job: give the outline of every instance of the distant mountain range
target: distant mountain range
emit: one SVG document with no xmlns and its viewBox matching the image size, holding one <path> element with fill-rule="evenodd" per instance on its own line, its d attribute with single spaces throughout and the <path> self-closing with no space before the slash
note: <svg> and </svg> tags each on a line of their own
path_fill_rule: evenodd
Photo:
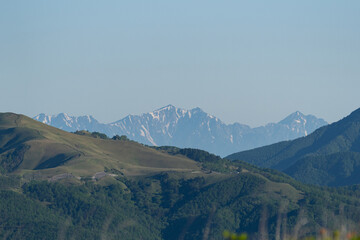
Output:
<svg viewBox="0 0 360 240">
<path fill-rule="evenodd" d="M 282 171 L 298 180 L 307 183 L 322 185 L 336 186 L 360 184 L 360 108 L 341 120 L 317 130 L 308 136 L 291 141 L 286 141 L 263 147 L 230 155 L 226 158 L 233 160 L 241 160 L 261 167 L 272 168 Z"/>
<path fill-rule="evenodd" d="M 240 123 L 228 124 L 223 123 L 220 119 L 209 114 L 198 108 L 187 110 L 168 105 L 155 111 L 138 115 L 130 115 L 118 121 L 107 124 L 100 123 L 91 116 L 87 116 L 75 117 L 62 113 L 50 116 L 42 113 L 34 117 L 34 119 L 46 124 L 71 132 L 79 130 L 87 130 L 91 132 L 101 132 L 111 137 L 115 135 L 125 135 L 132 140 L 148 145 L 159 146 L 175 146 L 183 148 L 188 147 L 202 149 L 223 156 L 236 152 L 250 149 L 286 140 L 289 140 L 308 135 L 318 128 L 327 124 L 327 122 L 312 115 L 305 115 L 298 111 L 291 114 L 283 120 L 277 123 L 271 123 L 264 126 L 254 128 Z"/>
</svg>

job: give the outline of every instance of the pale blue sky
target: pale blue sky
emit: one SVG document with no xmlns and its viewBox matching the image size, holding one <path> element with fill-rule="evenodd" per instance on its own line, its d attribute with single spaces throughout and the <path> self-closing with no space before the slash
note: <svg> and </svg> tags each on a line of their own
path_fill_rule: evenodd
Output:
<svg viewBox="0 0 360 240">
<path fill-rule="evenodd" d="M 329 0 L 281 1 L 213 1 L 209 0 L 175 1 L 164 0 L 98 1 L 82 0 L 40 1 L 14 1 L 0 2 L 0 79 L 1 85 L 0 112 L 9 111 L 33 116 L 42 112 L 50 114 L 66 112 L 72 115 L 90 114 L 102 122 L 111 122 L 131 114 L 141 114 L 169 104 L 188 109 L 199 107 L 228 123 L 239 122 L 255 126 L 278 121 L 298 109 L 306 114 L 313 114 L 330 122 L 337 121 L 360 106 L 360 1 L 333 1 Z"/>
</svg>

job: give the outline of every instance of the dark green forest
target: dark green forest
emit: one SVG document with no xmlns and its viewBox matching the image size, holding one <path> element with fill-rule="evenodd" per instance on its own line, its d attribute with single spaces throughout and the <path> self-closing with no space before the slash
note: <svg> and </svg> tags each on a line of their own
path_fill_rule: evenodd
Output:
<svg viewBox="0 0 360 240">
<path fill-rule="evenodd" d="M 271 240 L 275 237 L 277 226 L 282 225 L 282 234 L 293 235 L 295 227 L 302 223 L 299 234 L 312 234 L 322 227 L 336 228 L 340 223 L 350 227 L 360 220 L 360 187 L 330 188 L 304 185 L 279 172 L 261 169 L 244 163 L 238 163 L 232 167 L 243 172 L 228 173 L 228 177 L 212 181 L 205 177 L 183 178 L 177 173 L 163 173 L 152 176 L 133 178 L 116 177 L 116 181 L 106 184 L 85 178 L 80 182 L 65 182 L 34 181 L 26 182 L 17 176 L 5 175 L 0 176 L 0 224 L 0 237 L 6 239 L 207 239 L 222 239 L 222 231 L 227 230 L 234 232 L 247 232 L 251 239 L 257 239 L 260 231 L 265 231 Z M 277 184 L 287 184 L 282 187 L 276 188 Z M 229 163 L 224 159 L 224 164 Z"/>
</svg>

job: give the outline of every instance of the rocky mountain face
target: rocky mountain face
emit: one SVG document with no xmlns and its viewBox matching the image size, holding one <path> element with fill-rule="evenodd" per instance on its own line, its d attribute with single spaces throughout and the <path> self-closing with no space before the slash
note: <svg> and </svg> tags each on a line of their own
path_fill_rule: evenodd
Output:
<svg viewBox="0 0 360 240">
<path fill-rule="evenodd" d="M 223 156 L 236 152 L 266 145 L 285 140 L 289 140 L 308 135 L 316 129 L 327 124 L 323 119 L 319 119 L 311 115 L 305 115 L 299 112 L 295 112 L 283 120 L 277 123 L 271 123 L 264 126 L 253 128 L 240 123 L 226 124 L 219 119 L 205 112 L 199 108 L 187 110 L 168 105 L 155 111 L 138 115 L 130 115 L 118 121 L 108 124 L 103 124 L 99 122 L 91 116 L 73 117 L 63 113 L 52 116 L 41 114 L 33 118 L 39 121 L 58 128 L 68 131 L 84 130 L 102 132 L 111 137 L 115 135 L 125 135 L 129 138 L 144 144 L 158 146 L 169 145 L 184 148 L 198 148 Z"/>
<path fill-rule="evenodd" d="M 89 115 L 81 116 L 77 117 L 71 116 L 65 113 L 61 113 L 56 115 L 47 115 L 42 113 L 32 118 L 41 122 L 69 132 L 74 132 L 80 130 L 86 130 L 92 132 L 96 132 L 109 133 L 109 125 L 105 124 L 99 123 L 96 119 Z M 109 134 L 112 136 L 114 135 Z"/>
</svg>

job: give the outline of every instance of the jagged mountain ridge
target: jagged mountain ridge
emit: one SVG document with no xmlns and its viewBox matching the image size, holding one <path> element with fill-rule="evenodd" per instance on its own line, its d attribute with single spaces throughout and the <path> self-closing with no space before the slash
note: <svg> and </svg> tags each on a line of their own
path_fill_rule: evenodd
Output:
<svg viewBox="0 0 360 240">
<path fill-rule="evenodd" d="M 103 124 L 99 122 L 91 116 L 71 117 L 64 113 L 56 115 L 50 116 L 43 114 L 37 115 L 34 119 L 52 126 L 68 131 L 85 130 L 102 132 L 111 137 L 115 135 L 126 135 L 131 139 L 144 144 L 158 146 L 169 145 L 183 148 L 185 147 L 198 148 L 223 156 L 235 152 L 250 149 L 285 140 L 289 140 L 304 136 L 311 133 L 316 129 L 327 124 L 327 122 L 312 115 L 305 115 L 297 111 L 278 123 L 271 123 L 264 126 L 253 128 L 247 125 L 238 123 L 230 124 L 226 124 L 219 119 L 205 112 L 199 108 L 187 110 L 168 105 L 155 111 L 138 115 L 130 115 L 118 121 L 108 124 Z"/>
<path fill-rule="evenodd" d="M 99 131 L 104 130 L 108 127 L 107 126 L 106 124 L 99 123 L 96 119 L 89 115 L 81 116 L 77 117 L 71 116 L 65 113 L 61 113 L 56 115 L 47 115 L 43 113 L 42 113 L 32 118 L 34 119 L 41 122 L 58 128 L 66 131 L 71 132 L 78 130 Z"/>
</svg>

